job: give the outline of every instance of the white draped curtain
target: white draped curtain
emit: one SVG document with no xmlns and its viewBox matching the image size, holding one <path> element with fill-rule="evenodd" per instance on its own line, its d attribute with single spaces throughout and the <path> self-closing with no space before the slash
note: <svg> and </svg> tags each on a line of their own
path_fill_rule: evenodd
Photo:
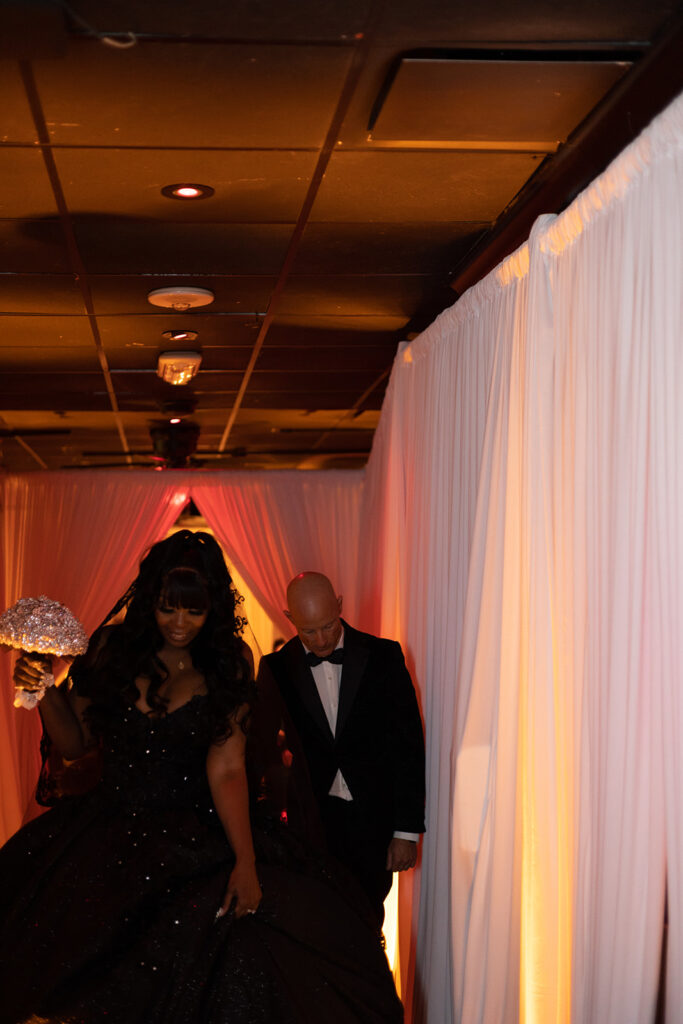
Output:
<svg viewBox="0 0 683 1024">
<path fill-rule="evenodd" d="M 403 640 L 421 693 L 428 743 L 428 831 L 423 851 L 412 957 L 416 975 L 410 1005 L 414 1022 L 556 1022 L 640 1024 L 654 1018 L 663 923 L 665 871 L 669 890 L 668 1021 L 683 1019 L 682 965 L 683 881 L 683 786 L 681 677 L 683 545 L 681 534 L 683 396 L 683 100 L 679 99 L 560 216 L 540 218 L 527 244 L 461 299 L 397 357 L 368 474 L 365 499 L 371 526 L 361 564 L 372 572 L 377 627 Z"/>
</svg>

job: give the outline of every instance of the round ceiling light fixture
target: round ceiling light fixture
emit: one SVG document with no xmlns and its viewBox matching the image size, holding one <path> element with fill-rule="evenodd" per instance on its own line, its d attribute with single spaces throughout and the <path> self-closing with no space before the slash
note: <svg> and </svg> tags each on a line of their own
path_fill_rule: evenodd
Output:
<svg viewBox="0 0 683 1024">
<path fill-rule="evenodd" d="M 213 292 L 207 289 L 190 286 L 176 286 L 156 289 L 148 293 L 147 297 L 150 304 L 182 312 L 192 308 L 204 306 L 213 302 L 215 297 Z"/>
<path fill-rule="evenodd" d="M 195 183 L 177 183 L 164 186 L 161 190 L 162 195 L 170 199 L 183 200 L 197 200 L 209 198 L 214 195 L 214 189 L 206 185 Z"/>
</svg>

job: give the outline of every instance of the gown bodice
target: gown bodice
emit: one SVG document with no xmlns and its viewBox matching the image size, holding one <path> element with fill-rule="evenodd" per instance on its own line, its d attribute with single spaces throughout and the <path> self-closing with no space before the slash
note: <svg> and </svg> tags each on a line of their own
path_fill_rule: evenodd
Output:
<svg viewBox="0 0 683 1024">
<path fill-rule="evenodd" d="M 122 708 L 103 740 L 102 794 L 107 798 L 129 805 L 137 804 L 159 807 L 205 808 L 209 799 L 205 765 L 210 739 L 204 695 L 197 695 L 173 711 L 162 715 L 150 715 L 131 704 Z"/>
</svg>

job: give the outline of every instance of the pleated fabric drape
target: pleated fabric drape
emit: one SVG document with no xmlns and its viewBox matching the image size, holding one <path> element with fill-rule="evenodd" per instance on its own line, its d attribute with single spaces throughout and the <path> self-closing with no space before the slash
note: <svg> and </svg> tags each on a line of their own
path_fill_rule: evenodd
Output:
<svg viewBox="0 0 683 1024">
<path fill-rule="evenodd" d="M 427 827 L 419 872 L 400 876 L 400 953 L 403 999 L 422 1007 L 434 991 L 450 991 L 451 959 L 449 913 L 450 871 L 450 752 L 455 706 L 455 683 L 482 446 L 495 345 L 495 312 L 489 321 L 465 300 L 446 312 L 412 346 L 404 346 L 397 358 L 367 474 L 360 563 L 364 570 L 361 618 L 372 631 L 402 640 L 409 667 L 419 687 L 427 748 Z M 494 297 L 501 327 L 506 323 L 504 304 Z M 449 999 L 440 1004 L 444 1020 L 451 1020 Z"/>
<path fill-rule="evenodd" d="M 407 970 L 415 969 L 409 1005 L 414 1022 L 616 1022 L 638 1024 L 654 1018 L 659 971 L 666 871 L 669 891 L 668 1022 L 683 1018 L 681 951 L 683 764 L 679 752 L 683 710 L 681 699 L 682 443 L 683 99 L 677 100 L 561 216 L 539 218 L 527 243 L 397 356 L 367 477 L 365 499 L 370 525 L 362 564 L 372 566 L 376 628 L 403 640 L 420 689 L 428 742 L 428 820 Z"/>
<path fill-rule="evenodd" d="M 286 585 L 295 574 L 304 570 L 318 570 L 329 576 L 338 593 L 342 595 L 344 613 L 355 625 L 356 608 L 357 556 L 363 471 L 320 472 L 274 471 L 263 473 L 237 472 L 214 474 L 196 473 L 192 475 L 192 497 L 233 563 L 259 601 L 286 638 L 293 636 L 293 628 L 284 614 Z"/>
</svg>

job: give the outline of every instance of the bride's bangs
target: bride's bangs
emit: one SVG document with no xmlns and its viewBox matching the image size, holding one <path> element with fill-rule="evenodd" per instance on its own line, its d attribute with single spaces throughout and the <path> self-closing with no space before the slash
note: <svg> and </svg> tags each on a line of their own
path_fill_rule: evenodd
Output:
<svg viewBox="0 0 683 1024">
<path fill-rule="evenodd" d="M 210 602 L 207 584 L 203 577 L 195 570 L 191 568 L 179 567 L 170 571 L 163 580 L 158 605 L 170 608 L 185 608 L 204 612 L 210 608 Z"/>
</svg>

